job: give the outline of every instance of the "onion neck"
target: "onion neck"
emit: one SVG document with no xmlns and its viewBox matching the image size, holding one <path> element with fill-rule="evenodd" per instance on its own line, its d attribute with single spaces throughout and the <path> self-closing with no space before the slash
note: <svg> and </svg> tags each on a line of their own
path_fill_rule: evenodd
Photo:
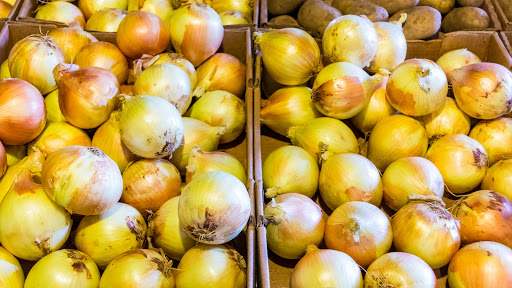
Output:
<svg viewBox="0 0 512 288">
<path fill-rule="evenodd" d="M 281 223 L 286 216 L 286 213 L 281 206 L 276 204 L 275 198 L 273 198 L 269 204 L 270 205 L 266 207 L 264 211 L 264 217 L 267 222 L 273 224 L 277 225 Z"/>
<path fill-rule="evenodd" d="M 360 243 L 360 236 L 361 228 L 359 222 L 354 218 L 350 218 L 348 221 L 346 228 L 353 234 L 353 240 L 358 243 L 359 241 Z"/>
<path fill-rule="evenodd" d="M 269 187 L 271 188 L 267 188 L 265 195 L 268 198 L 273 198 L 280 194 L 281 194 L 281 188 L 277 187 Z"/>
<path fill-rule="evenodd" d="M 389 280 L 387 279 L 386 274 L 382 273 L 370 273 L 366 275 L 371 281 L 370 287 L 381 288 L 395 288 L 395 286 L 391 284 Z"/>
<path fill-rule="evenodd" d="M 306 254 L 311 253 L 313 253 L 319 250 L 319 249 L 316 245 L 312 244 L 311 244 L 307 246 L 306 250 Z"/>
<path fill-rule="evenodd" d="M 288 127 L 287 136 L 293 143 L 293 140 L 297 138 L 297 134 L 298 130 L 300 127 L 301 126 L 293 126 L 289 128 Z"/>
<path fill-rule="evenodd" d="M 260 45 L 263 39 L 263 33 L 261 32 L 255 32 L 253 33 L 254 37 L 254 43 L 258 45 Z"/>
</svg>

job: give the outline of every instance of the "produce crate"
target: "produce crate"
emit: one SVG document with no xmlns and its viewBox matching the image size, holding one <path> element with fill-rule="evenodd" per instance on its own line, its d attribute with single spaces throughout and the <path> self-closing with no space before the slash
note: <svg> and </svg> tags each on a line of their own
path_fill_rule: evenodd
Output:
<svg viewBox="0 0 512 288">
<path fill-rule="evenodd" d="M 504 31 L 500 32 L 500 36 L 506 48 L 510 55 L 512 55 L 512 30 L 508 30 L 510 31 Z"/>
<path fill-rule="evenodd" d="M 264 94 L 262 84 L 265 73 L 260 53 L 258 54 L 255 62 L 254 115 L 254 132 L 256 196 L 258 263 L 260 287 L 267 288 L 281 288 L 289 286 L 289 280 L 294 267 L 298 260 L 289 260 L 281 258 L 267 249 L 266 232 L 263 214 L 265 200 L 262 176 L 262 164 L 271 152 L 282 146 L 291 145 L 288 139 L 274 132 L 269 128 L 261 124 L 260 117 L 260 104 Z M 484 61 L 497 63 L 512 69 L 512 59 L 499 37 L 497 32 L 454 32 L 445 34 L 445 38 L 427 41 L 417 40 L 407 41 L 408 48 L 407 59 L 414 58 L 425 58 L 436 61 L 443 53 L 456 49 L 466 48 L 477 55 Z M 438 279 L 438 288 L 446 287 L 447 266 L 434 270 Z M 444 201 L 448 208 L 457 200 L 445 192 Z M 325 205 L 319 202 L 318 192 L 313 199 L 324 209 Z M 382 209 L 389 215 L 389 209 Z M 271 95 L 265 95 L 266 99 Z"/>
<path fill-rule="evenodd" d="M 512 30 L 512 19 L 508 18 L 505 13 L 503 7 L 501 3 L 507 2 L 511 3 L 510 2 L 509 0 L 491 0 L 493 5 L 494 5 L 495 11 L 500 22 L 502 30 Z M 500 2 L 500 1 L 504 1 L 505 2 Z"/>
<path fill-rule="evenodd" d="M 247 186 L 252 205 L 251 206 L 251 214 L 247 225 L 243 232 L 230 243 L 234 247 L 243 255 L 247 263 L 247 288 L 255 287 L 255 203 L 253 163 L 254 159 L 253 136 L 253 59 L 251 45 L 250 28 L 238 28 L 236 29 L 226 29 L 221 47 L 218 52 L 228 53 L 238 58 L 246 67 L 246 90 L 245 94 L 246 114 L 247 119 L 245 132 L 232 142 L 219 145 L 218 151 L 226 152 L 236 157 L 247 168 L 248 181 Z M 43 33 L 44 34 L 59 27 L 54 24 L 40 24 L 24 22 L 8 22 L 0 34 L 0 61 L 3 62 L 8 56 L 10 50 L 16 42 L 30 35 Z M 104 41 L 116 44 L 116 33 L 91 32 L 100 41 Z M 30 269 L 36 262 L 20 260 L 26 276 Z M 74 248 L 71 234 L 70 238 L 63 248 Z M 75 229 L 78 224 L 76 218 L 81 216 L 73 214 L 74 224 Z"/>
</svg>

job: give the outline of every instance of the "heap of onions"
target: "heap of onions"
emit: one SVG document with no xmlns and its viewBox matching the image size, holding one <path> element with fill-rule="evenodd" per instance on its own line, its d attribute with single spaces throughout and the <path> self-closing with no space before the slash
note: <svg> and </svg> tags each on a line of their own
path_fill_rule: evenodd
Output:
<svg viewBox="0 0 512 288">
<path fill-rule="evenodd" d="M 502 160 L 488 168 L 486 173 L 481 183 L 481 189 L 492 190 L 497 192 L 507 197 L 512 200 L 512 159 L 508 159 L 506 160 Z"/>
<path fill-rule="evenodd" d="M 65 1 L 55 1 L 51 2 L 48 2 L 44 5 L 39 7 L 35 16 L 36 19 L 61 22 L 68 25 L 73 22 L 77 22 L 80 27 L 84 27 L 86 22 L 84 15 L 82 12 L 83 11 L 73 4 Z"/>
<path fill-rule="evenodd" d="M 502 117 L 488 121 L 481 121 L 473 128 L 469 134 L 470 137 L 478 141 L 484 148 L 488 155 L 488 164 L 492 165 L 497 162 L 504 159 L 508 159 L 512 157 L 512 147 L 507 143 L 512 143 L 512 119 L 507 117 Z"/>
<path fill-rule="evenodd" d="M 77 53 L 73 63 L 77 65 L 81 68 L 93 66 L 96 67 L 100 67 L 108 70 L 114 74 L 118 80 L 119 83 L 124 83 L 128 77 L 128 63 L 126 58 L 116 45 L 106 42 L 100 41 L 85 46 Z"/>
<path fill-rule="evenodd" d="M 86 19 L 89 19 L 92 15 L 98 11 L 99 11 L 104 8 L 118 8 L 124 10 L 128 9 L 128 1 L 126 0 L 106 0 L 102 1 L 90 0 L 79 0 L 78 2 L 78 6 L 83 13 Z"/>
<path fill-rule="evenodd" d="M 463 112 L 457 105 L 454 99 L 446 96 L 446 101 L 443 107 L 442 107 L 430 114 L 422 116 L 417 118 L 424 126 L 431 142 L 433 142 L 446 135 L 451 134 L 462 134 L 467 135 L 471 128 L 471 122 L 470 117 Z"/>
<path fill-rule="evenodd" d="M 121 22 L 127 14 L 127 11 L 117 8 L 104 8 L 94 13 L 88 20 L 86 24 L 85 29 L 89 31 L 110 32 L 116 32 Z"/>
<path fill-rule="evenodd" d="M 149 12 L 154 14 L 158 16 L 165 21 L 173 11 L 173 8 L 170 1 L 166 0 L 128 0 L 128 11 L 132 11 L 137 10 Z"/>
<path fill-rule="evenodd" d="M 226 53 L 217 53 L 198 67 L 197 72 L 198 83 L 193 96 L 201 97 L 205 92 L 217 90 L 221 90 L 229 92 L 241 98 L 245 89 L 246 68 L 244 64 L 239 61 L 236 57 Z"/>
<path fill-rule="evenodd" d="M 29 154 L 35 150 L 31 148 L 34 147 L 48 155 L 64 147 L 76 145 L 87 146 L 91 146 L 91 140 L 87 134 L 82 130 L 71 125 L 65 122 L 56 122 L 52 123 L 49 123 L 38 137 L 28 145 Z"/>
<path fill-rule="evenodd" d="M 251 18 L 249 17 L 244 13 L 238 10 L 226 10 L 226 11 L 219 13 L 219 18 L 220 16 L 221 21 L 224 26 L 229 25 L 235 25 L 248 24 L 252 23 Z"/>
<path fill-rule="evenodd" d="M 44 100 L 47 112 L 47 121 L 48 123 L 57 122 L 67 122 L 66 119 L 62 113 L 60 108 L 59 105 L 59 93 L 58 89 L 45 96 Z"/>
<path fill-rule="evenodd" d="M 88 32 L 84 31 L 80 26 L 78 22 L 73 22 L 67 27 L 60 28 L 50 31 L 48 34 L 48 36 L 52 37 L 54 42 L 61 48 L 64 55 L 65 62 L 70 63 L 75 63 L 81 67 L 83 67 L 75 62 L 75 57 L 80 50 L 85 46 L 89 44 L 98 41 L 93 35 Z"/>
<path fill-rule="evenodd" d="M 405 60 L 407 51 L 407 44 L 406 39 L 402 30 L 402 25 L 406 19 L 406 14 L 404 13 L 400 19 L 400 21 L 386 22 L 378 22 L 374 23 L 374 27 L 377 33 L 377 50 L 374 58 L 371 62 L 369 67 L 372 72 L 377 72 L 381 69 L 385 69 L 391 71 L 397 66 Z"/>
<path fill-rule="evenodd" d="M 6 154 L 7 166 L 12 166 L 19 162 L 26 156 L 27 156 L 27 150 L 25 146 L 23 145 L 11 145 L 7 146 L 4 146 L 5 152 Z"/>
<path fill-rule="evenodd" d="M 461 49 L 458 49 L 447 52 L 442 55 L 436 62 L 441 68 L 444 71 L 449 83 L 452 83 L 452 76 L 451 74 L 453 70 L 457 69 L 470 64 L 478 63 L 482 62 L 480 58 L 475 54 L 465 48 Z"/>
<path fill-rule="evenodd" d="M 2 283 L 6 285 L 6 287 L 14 287 L 19 288 L 23 287 L 24 283 L 24 274 L 21 266 L 18 260 L 2 247 L 0 247 L 0 261 L 2 264 L 3 269 L 0 270 L 0 279 L 2 279 Z"/>
<path fill-rule="evenodd" d="M 247 185 L 248 183 L 246 170 L 241 162 L 234 156 L 225 152 L 207 152 L 203 151 L 199 148 L 194 148 L 191 153 L 186 169 L 186 183 L 188 183 L 195 177 L 211 171 L 224 171 L 238 178 L 243 183 Z"/>
</svg>

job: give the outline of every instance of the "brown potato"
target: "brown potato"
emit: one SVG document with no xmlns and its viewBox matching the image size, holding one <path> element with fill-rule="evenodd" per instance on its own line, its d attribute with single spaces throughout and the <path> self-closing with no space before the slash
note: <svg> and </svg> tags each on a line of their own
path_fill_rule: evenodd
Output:
<svg viewBox="0 0 512 288">
<path fill-rule="evenodd" d="M 418 5 L 421 6 L 428 6 L 433 8 L 437 10 L 442 14 L 445 14 L 452 10 L 455 4 L 455 0 L 420 0 Z"/>
<path fill-rule="evenodd" d="M 475 7 L 463 7 L 454 9 L 446 15 L 442 22 L 442 30 L 447 33 L 455 31 L 464 30 L 481 30 L 489 27 L 490 22 L 488 14 L 483 10 L 479 8 Z"/>
<path fill-rule="evenodd" d="M 267 3 L 268 12 L 273 15 L 275 16 L 288 14 L 292 12 L 305 2 L 305 0 L 268 0 Z"/>
<path fill-rule="evenodd" d="M 288 15 L 281 15 L 271 19 L 269 22 L 265 23 L 265 27 L 272 28 L 302 28 L 296 20 L 292 17 Z"/>
<path fill-rule="evenodd" d="M 417 6 L 419 2 L 419 0 L 371 0 L 373 3 L 386 9 L 389 14 L 390 15 L 394 14 L 399 11 L 405 9 Z"/>
<path fill-rule="evenodd" d="M 457 1 L 461 6 L 468 7 L 481 7 L 484 2 L 484 0 L 457 0 Z M 509 2 L 509 0 L 505 0 L 505 2 Z"/>
<path fill-rule="evenodd" d="M 389 21 L 399 21 L 402 13 L 407 13 L 407 18 L 405 24 L 403 28 L 403 32 L 407 40 L 416 40 L 428 38 L 434 36 L 439 30 L 441 26 L 441 22 L 442 18 L 441 13 L 437 10 L 431 7 L 425 6 L 419 6 L 411 8 L 402 10 L 398 12 L 389 19 Z"/>
<path fill-rule="evenodd" d="M 369 20 L 373 22 L 378 22 L 387 21 L 389 15 L 386 9 L 377 5 L 370 1 L 364 0 L 333 0 L 332 6 L 338 9 L 342 14 L 347 15 L 366 15 Z"/>
<path fill-rule="evenodd" d="M 330 22 L 334 19 L 343 15 L 336 8 L 329 6 L 322 0 L 307 0 L 302 6 L 299 11 L 297 19 L 300 25 L 310 32 L 314 37 L 321 37 L 324 31 Z"/>
</svg>

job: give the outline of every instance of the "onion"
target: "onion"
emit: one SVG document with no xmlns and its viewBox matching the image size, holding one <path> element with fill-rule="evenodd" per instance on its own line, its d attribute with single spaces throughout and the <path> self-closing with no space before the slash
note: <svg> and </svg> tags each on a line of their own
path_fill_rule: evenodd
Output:
<svg viewBox="0 0 512 288">
<path fill-rule="evenodd" d="M 235 238 L 242 230 L 245 226 L 249 218 L 251 207 L 251 202 L 246 188 L 244 184 L 234 176 L 228 173 L 220 171 L 212 171 L 196 177 L 183 188 L 182 193 L 180 197 L 178 209 L 180 224 L 183 228 L 189 237 L 202 243 L 211 244 L 223 244 Z"/>
<path fill-rule="evenodd" d="M 246 287 L 246 263 L 242 256 L 234 249 L 227 245 L 211 245 L 199 244 L 187 251 L 181 260 L 176 271 L 176 287 L 198 287 L 221 288 L 227 287 L 238 288 L 242 288 Z"/>
<path fill-rule="evenodd" d="M 194 67 L 184 56 L 177 53 L 163 53 L 154 57 L 155 61 L 149 65 L 168 64 L 172 64 L 180 68 L 187 73 L 189 77 L 191 90 L 195 89 L 197 85 L 197 75 L 196 71 Z"/>
<path fill-rule="evenodd" d="M 173 8 L 171 4 L 171 1 L 167 0 L 128 0 L 128 11 L 132 11 L 137 10 L 149 12 L 158 16 L 164 21 L 166 20 L 173 11 Z"/>
<path fill-rule="evenodd" d="M 322 39 L 323 53 L 331 62 L 349 62 L 363 68 L 369 65 L 376 55 L 378 44 L 378 35 L 372 22 L 365 17 L 361 17 L 354 15 L 344 15 L 337 18 L 330 22 L 324 32 Z"/>
<path fill-rule="evenodd" d="M 199 148 L 195 148 L 191 152 L 186 170 L 186 183 L 189 183 L 193 178 L 208 172 L 215 171 L 224 171 L 238 178 L 243 184 L 248 185 L 246 168 L 235 156 L 225 152 L 207 152 L 203 151 Z"/>
<path fill-rule="evenodd" d="M 8 287 L 17 288 L 22 288 L 24 284 L 24 274 L 21 266 L 18 260 L 2 247 L 0 247 L 0 263 L 2 263 L 2 268 L 0 271 L 0 278 L 4 284 Z"/>
<path fill-rule="evenodd" d="M 221 90 L 229 92 L 241 98 L 243 97 L 243 93 L 245 90 L 246 66 L 235 57 L 226 53 L 217 53 L 199 66 L 197 70 L 198 83 L 193 95 L 196 96 L 201 97 L 205 92 L 217 90 Z"/>
<path fill-rule="evenodd" d="M 62 247 L 68 238 L 71 230 L 72 222 L 70 214 L 54 202 L 48 197 L 43 189 L 42 185 L 35 182 L 38 175 L 34 174 L 28 170 L 24 170 L 14 177 L 13 185 L 3 199 L 0 205 L 0 240 L 4 248 L 17 257 L 31 261 L 35 261 L 52 252 Z"/>
<path fill-rule="evenodd" d="M 453 92 L 458 105 L 467 114 L 472 117 L 480 119 L 495 119 L 512 111 L 512 72 L 506 68 L 498 64 L 490 63 L 476 63 L 461 67 L 452 71 L 452 80 Z"/>
<path fill-rule="evenodd" d="M 475 54 L 465 48 L 461 48 L 463 49 L 458 49 L 449 51 L 443 54 L 436 62 L 442 69 L 444 71 L 449 83 L 453 82 L 452 81 L 452 76 L 451 74 L 453 70 L 457 69 L 470 64 L 478 63 L 482 62 L 480 58 Z"/>
<path fill-rule="evenodd" d="M 134 96 L 133 89 L 133 85 L 120 85 L 120 94 L 122 94 L 130 96 Z"/>
<path fill-rule="evenodd" d="M 35 16 L 36 19 L 51 21 L 61 22 L 68 25 L 74 22 L 78 22 L 80 27 L 84 27 L 86 22 L 83 14 L 81 9 L 74 5 L 70 3 L 63 1 L 55 1 L 53 2 L 49 2 L 44 5 L 39 7 Z"/>
<path fill-rule="evenodd" d="M 128 6 L 128 0 L 100 0 L 102 1 L 94 0 L 78 0 L 78 6 L 83 13 L 86 19 L 88 19 L 95 13 L 105 8 L 118 8 L 124 10 L 126 10 Z"/>
<path fill-rule="evenodd" d="M 0 140 L 3 144 L 10 145 L 19 145 L 27 143 L 33 140 L 41 133 L 45 126 L 46 120 L 46 110 L 43 98 L 38 90 L 33 86 L 25 81 L 17 79 L 5 79 L 0 82 Z"/>
<path fill-rule="evenodd" d="M 459 249 L 461 241 L 460 236 L 460 224 L 444 207 L 445 205 L 439 198 L 435 197 L 429 199 L 428 196 L 419 196 L 415 198 L 410 197 L 411 201 L 400 209 L 392 218 L 393 244 L 397 251 L 410 253 L 419 257 L 423 260 L 433 269 L 439 268 L 449 263 L 450 260 Z"/>
<path fill-rule="evenodd" d="M 217 13 L 221 13 L 230 10 L 237 10 L 247 15 L 252 15 L 253 9 L 253 1 L 251 0 L 212 0 L 207 3 L 207 4 L 211 6 Z"/>
<path fill-rule="evenodd" d="M 110 209 L 117 203 L 121 196 L 122 192 L 122 177 L 116 164 L 100 150 L 94 147 L 74 146 L 69 146 L 60 149 L 52 153 L 44 163 L 41 173 L 41 181 L 46 192 L 50 198 L 70 212 L 85 215 L 98 215 Z"/>
<path fill-rule="evenodd" d="M 399 287 L 422 288 L 435 288 L 437 287 L 435 274 L 428 264 L 426 263 L 420 258 L 412 254 L 400 252 L 391 252 L 380 257 L 369 266 L 365 278 L 365 287 Z"/>
<path fill-rule="evenodd" d="M 119 83 L 124 83 L 128 77 L 128 63 L 125 57 L 116 45 L 106 42 L 98 42 L 92 43 L 82 48 L 75 57 L 74 64 L 78 65 L 81 68 L 94 66 L 106 69 L 113 73 L 118 80 Z"/>
<path fill-rule="evenodd" d="M 11 78 L 11 75 L 9 69 L 8 59 L 7 59 L 1 64 L 0 69 L 0 81 L 9 78 Z"/>
<path fill-rule="evenodd" d="M 8 18 L 13 7 L 12 5 L 4 1 L 0 1 L 0 18 Z"/>
<path fill-rule="evenodd" d="M 35 151 L 31 148 L 34 147 L 48 155 L 64 147 L 76 145 L 87 146 L 91 146 L 91 139 L 84 131 L 65 122 L 55 122 L 48 124 L 40 135 L 33 141 L 29 143 L 28 148 L 29 154 Z"/>
<path fill-rule="evenodd" d="M 141 214 L 134 208 L 129 205 L 122 203 L 116 203 L 112 208 L 98 215 L 87 216 L 82 219 L 75 232 L 75 237 L 74 242 L 78 250 L 83 252 L 90 256 L 101 269 L 105 269 L 110 262 L 120 255 L 132 249 L 141 248 L 145 240 L 146 230 L 146 224 Z"/>
<path fill-rule="evenodd" d="M 183 6 L 173 12 L 167 19 L 167 24 L 170 30 L 172 46 L 196 67 L 214 54 L 219 48 L 222 42 L 224 34 L 224 30 L 220 18 L 216 12 L 206 4 L 194 2 Z"/>
<path fill-rule="evenodd" d="M 251 17 L 248 16 L 244 13 L 238 10 L 227 10 L 220 13 L 219 14 L 221 21 L 224 26 L 229 25 L 240 25 L 251 24 L 252 22 Z"/>
<path fill-rule="evenodd" d="M 67 122 L 66 119 L 62 113 L 60 108 L 59 105 L 59 91 L 58 89 L 45 96 L 44 100 L 47 112 L 47 121 L 48 123 L 57 122 Z"/>
<path fill-rule="evenodd" d="M 310 245 L 305 256 L 297 263 L 292 273 L 290 281 L 290 288 L 323 287 L 338 287 L 363 288 L 363 278 L 359 267 L 355 261 L 346 254 L 342 252 L 330 249 L 318 249 L 315 245 Z"/>
<path fill-rule="evenodd" d="M 0 141 L 0 178 L 6 172 L 8 164 L 7 162 L 7 158 L 6 151 L 2 143 Z"/>
<path fill-rule="evenodd" d="M 320 71 L 320 50 L 317 43 L 311 35 L 304 31 L 296 28 L 284 28 L 263 33 L 255 32 L 255 44 L 259 45 L 261 52 L 261 56 L 266 70 L 272 79 L 283 85 L 299 85 L 305 83 L 314 75 Z"/>
<path fill-rule="evenodd" d="M 492 190 L 497 192 L 505 196 L 510 200 L 512 200 L 512 159 L 508 159 L 506 160 L 502 160 L 496 163 L 489 168 L 488 168 L 486 173 L 481 183 L 481 189 Z"/>
<path fill-rule="evenodd" d="M 76 250 L 68 249 L 64 249 L 52 253 L 39 260 L 32 268 L 28 274 L 25 283 L 25 287 L 42 287 L 42 286 L 58 288 L 73 287 L 91 288 L 98 287 L 100 280 L 100 273 L 94 261 L 86 254 Z"/>
<path fill-rule="evenodd" d="M 277 197 L 277 195 L 289 193 L 297 193 L 312 198 L 317 191 L 318 185 L 319 169 L 314 157 L 302 148 L 294 146 L 284 146 L 272 151 L 264 162 L 262 171 L 264 187 L 266 191 L 265 195 L 269 198 Z M 303 247 L 304 251 L 307 245 Z"/>
<path fill-rule="evenodd" d="M 9 167 L 14 165 L 19 162 L 25 157 L 27 156 L 27 150 L 25 146 L 23 145 L 9 145 L 11 146 L 6 146 L 4 147 L 6 154 L 7 162 L 7 166 Z"/>
<path fill-rule="evenodd" d="M 480 184 L 486 172 L 488 161 L 487 153 L 482 145 L 475 140 L 467 136 L 460 134 L 454 134 L 445 136 L 433 143 L 426 153 L 425 157 L 433 163 L 438 168 L 442 175 L 443 179 L 448 191 L 455 194 L 461 194 L 472 190 Z"/>
<path fill-rule="evenodd" d="M 64 56 L 65 61 L 68 63 L 74 63 L 80 66 L 79 64 L 75 63 L 75 57 L 80 50 L 85 46 L 89 44 L 98 41 L 93 35 L 88 32 L 84 31 L 80 25 L 76 22 L 72 22 L 69 27 L 65 27 L 56 29 L 49 32 L 48 36 L 52 37 L 54 42 L 62 49 Z M 53 3 L 59 3 L 57 2 L 50 2 Z"/>
<path fill-rule="evenodd" d="M 492 165 L 501 160 L 512 158 L 512 147 L 508 144 L 512 142 L 512 118 L 501 117 L 493 120 L 485 120 L 481 121 L 473 128 L 469 134 L 470 137 L 478 141 L 484 148 L 488 155 L 488 165 Z"/>
<path fill-rule="evenodd" d="M 373 162 L 380 171 L 384 171 L 391 163 L 401 158 L 417 156 L 422 157 L 427 150 L 428 144 L 428 138 L 425 129 L 418 120 L 403 115 L 392 115 L 381 120 L 376 124 L 370 136 L 368 144 L 368 159 Z"/>
<path fill-rule="evenodd" d="M 442 107 L 430 114 L 422 116 L 417 118 L 424 126 L 431 142 L 434 142 L 445 135 L 452 134 L 462 134 L 466 135 L 469 133 L 471 126 L 471 122 L 470 117 L 465 114 L 458 106 L 453 98 L 446 97 L 446 101 L 443 107 Z"/>
<path fill-rule="evenodd" d="M 405 60 L 407 51 L 407 44 L 406 39 L 402 30 L 402 25 L 406 19 L 406 14 L 403 13 L 400 21 L 386 22 L 378 22 L 374 23 L 374 27 L 377 33 L 377 48 L 375 57 L 370 64 L 370 70 L 373 72 L 377 72 L 381 69 L 386 69 L 390 71 L 394 70 L 396 66 L 397 66 Z"/>
<path fill-rule="evenodd" d="M 127 11 L 117 8 L 104 8 L 94 13 L 88 20 L 85 27 L 87 31 L 112 32 L 117 32 L 119 25 L 124 18 L 127 14 Z"/>
</svg>

